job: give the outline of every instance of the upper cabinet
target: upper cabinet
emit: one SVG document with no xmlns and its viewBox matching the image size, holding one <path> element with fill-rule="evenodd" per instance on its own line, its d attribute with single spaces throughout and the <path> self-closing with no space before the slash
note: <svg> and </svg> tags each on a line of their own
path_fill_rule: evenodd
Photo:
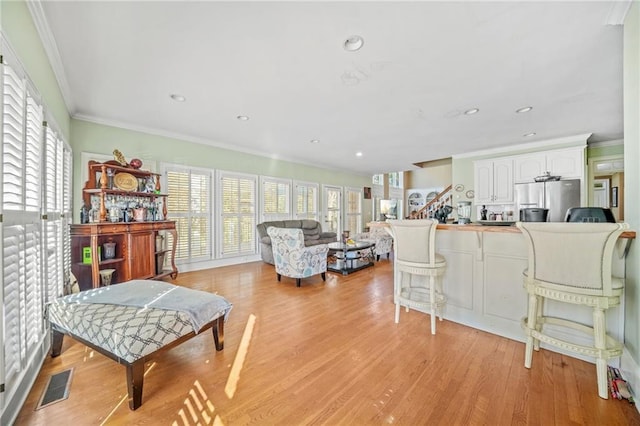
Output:
<svg viewBox="0 0 640 426">
<path fill-rule="evenodd" d="M 510 157 L 503 159 L 497 159 L 476 161 L 474 169 L 474 184 L 476 204 L 503 204 L 513 202 L 513 186 L 514 182 L 513 177 L 513 161 Z"/>
<path fill-rule="evenodd" d="M 547 171 L 546 162 L 546 154 L 541 154 L 534 153 L 530 154 L 519 156 L 514 159 L 514 183 L 533 182 L 535 177 L 543 175 Z"/>
<path fill-rule="evenodd" d="M 514 179 L 515 183 L 522 183 L 533 182 L 534 178 L 542 175 L 548 172 L 553 176 L 559 176 L 563 179 L 576 178 L 583 179 L 584 175 L 584 147 L 573 148 L 563 149 L 520 155 L 514 157 Z"/>
</svg>

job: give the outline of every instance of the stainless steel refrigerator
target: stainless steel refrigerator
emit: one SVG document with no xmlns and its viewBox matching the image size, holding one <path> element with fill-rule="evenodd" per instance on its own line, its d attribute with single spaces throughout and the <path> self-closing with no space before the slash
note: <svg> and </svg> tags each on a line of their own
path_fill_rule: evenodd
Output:
<svg viewBox="0 0 640 426">
<path fill-rule="evenodd" d="M 574 179 L 570 180 L 564 180 L 515 184 L 516 215 L 518 215 L 521 208 L 545 208 L 549 210 L 548 217 L 548 221 L 553 222 L 561 222 L 565 221 L 565 216 L 568 209 L 574 207 L 580 207 L 581 202 L 580 191 L 580 179 Z"/>
</svg>

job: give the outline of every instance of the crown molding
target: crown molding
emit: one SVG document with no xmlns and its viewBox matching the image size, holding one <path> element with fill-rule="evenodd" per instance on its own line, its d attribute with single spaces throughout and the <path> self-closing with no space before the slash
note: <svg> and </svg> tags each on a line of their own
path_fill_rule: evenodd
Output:
<svg viewBox="0 0 640 426">
<path fill-rule="evenodd" d="M 587 146 L 587 139 L 593 134 L 589 133 L 577 135 L 539 141 L 523 144 L 507 146 L 476 151 L 462 154 L 453 155 L 452 159 L 458 159 L 484 156 L 509 155 L 515 152 L 527 150 L 533 150 L 553 146 L 560 147 Z"/>
<path fill-rule="evenodd" d="M 605 25 L 623 25 L 624 21 L 632 3 L 632 0 L 617 0 L 611 2 L 610 8 L 609 12 L 605 21 Z"/>
<path fill-rule="evenodd" d="M 603 147 L 614 146 L 623 145 L 624 143 L 624 139 L 615 139 L 617 140 L 606 141 L 592 142 L 588 143 L 588 148 L 594 148 Z"/>
<path fill-rule="evenodd" d="M 72 116 L 76 109 L 71 92 L 57 45 L 50 28 L 40 1 L 26 1 L 29 10 L 43 46 L 56 79 L 69 114 Z"/>
</svg>

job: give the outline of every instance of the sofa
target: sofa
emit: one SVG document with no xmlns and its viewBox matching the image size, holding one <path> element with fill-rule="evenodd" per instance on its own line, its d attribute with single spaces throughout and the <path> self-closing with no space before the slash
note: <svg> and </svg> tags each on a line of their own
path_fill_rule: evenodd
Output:
<svg viewBox="0 0 640 426">
<path fill-rule="evenodd" d="M 313 220 L 304 219 L 302 220 L 293 220 L 271 221 L 261 223 L 257 225 L 257 229 L 260 243 L 261 256 L 263 261 L 270 264 L 275 265 L 272 249 L 271 240 L 267 232 L 267 227 L 288 228 L 293 228 L 302 229 L 304 237 L 304 242 L 305 246 L 309 246 L 321 244 L 326 244 L 337 241 L 337 234 L 334 232 L 322 232 L 321 224 L 317 221 Z"/>
</svg>

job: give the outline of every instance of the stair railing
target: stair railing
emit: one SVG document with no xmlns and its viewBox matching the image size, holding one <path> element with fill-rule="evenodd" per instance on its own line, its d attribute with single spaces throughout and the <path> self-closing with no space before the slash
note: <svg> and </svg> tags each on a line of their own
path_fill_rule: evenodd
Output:
<svg viewBox="0 0 640 426">
<path fill-rule="evenodd" d="M 452 189 L 452 185 L 450 185 L 446 188 L 435 197 L 427 203 L 424 207 L 417 211 L 411 213 L 409 219 L 420 219 L 433 218 L 436 211 L 445 205 L 451 206 L 453 198 Z"/>
</svg>

